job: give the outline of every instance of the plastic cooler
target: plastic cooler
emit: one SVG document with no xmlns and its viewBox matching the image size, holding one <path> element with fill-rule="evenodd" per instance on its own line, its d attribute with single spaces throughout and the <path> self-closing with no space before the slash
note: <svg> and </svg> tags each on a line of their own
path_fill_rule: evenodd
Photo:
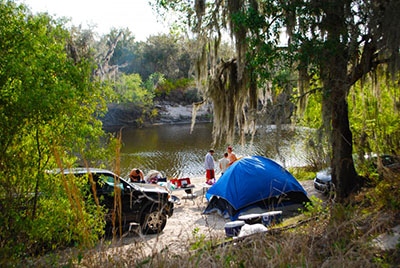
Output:
<svg viewBox="0 0 400 268">
<path fill-rule="evenodd" d="M 176 188 L 181 188 L 181 187 L 183 188 L 188 187 L 191 183 L 190 178 L 178 178 L 180 179 L 175 178 L 173 179 L 171 179 L 170 182 L 175 185 Z"/>
<path fill-rule="evenodd" d="M 268 226 L 282 222 L 282 211 L 270 211 L 272 212 L 268 212 L 261 214 L 262 221 L 263 225 Z"/>
<path fill-rule="evenodd" d="M 182 189 L 183 188 L 184 188 L 188 187 L 191 183 L 190 178 L 183 178 L 179 179 Z"/>
<path fill-rule="evenodd" d="M 242 227 L 245 223 L 244 221 L 238 220 L 239 221 L 234 221 L 226 223 L 225 226 L 225 232 L 227 237 L 231 237 L 238 236 Z"/>
<path fill-rule="evenodd" d="M 172 179 L 170 180 L 171 184 L 175 185 L 175 188 L 180 188 L 181 186 L 181 181 L 180 183 L 179 179 Z"/>
</svg>

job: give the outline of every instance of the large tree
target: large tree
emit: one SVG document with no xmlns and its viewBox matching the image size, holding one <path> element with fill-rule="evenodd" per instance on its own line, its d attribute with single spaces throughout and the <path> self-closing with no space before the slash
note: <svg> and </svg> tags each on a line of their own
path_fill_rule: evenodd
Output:
<svg viewBox="0 0 400 268">
<path fill-rule="evenodd" d="M 309 69 L 312 65 L 316 66 L 323 85 L 322 103 L 325 129 L 329 132 L 332 147 L 331 156 L 332 176 L 338 190 L 338 199 L 344 199 L 358 186 L 358 180 L 353 161 L 353 139 L 349 121 L 347 97 L 353 85 L 367 74 L 375 71 L 384 63 L 394 80 L 397 76 L 400 42 L 400 21 L 394 10 L 400 10 L 400 1 L 369 1 L 333 0 L 331 1 L 293 1 L 295 8 L 291 10 L 290 16 L 297 19 L 289 33 L 301 54 L 301 71 L 309 73 Z"/>
<path fill-rule="evenodd" d="M 254 112 L 260 96 L 260 85 L 268 85 L 265 81 L 272 81 L 277 66 L 290 66 L 297 69 L 300 81 L 298 89 L 299 94 L 304 96 L 309 86 L 310 78 L 319 78 L 323 86 L 323 113 L 324 125 L 331 142 L 331 162 L 333 179 L 337 186 L 339 199 L 343 200 L 358 186 L 358 179 L 354 166 L 352 155 L 352 145 L 353 141 L 348 115 L 347 96 L 353 85 L 371 71 L 375 71 L 379 65 L 386 64 L 393 78 L 399 67 L 400 19 L 396 13 L 400 8 L 399 0 L 328 0 L 324 1 L 314 0 L 245 0 L 231 1 L 219 0 L 215 1 L 197 0 L 193 2 L 167 1 L 159 0 L 155 2 L 165 10 L 178 8 L 186 13 L 185 19 L 193 32 L 197 33 L 199 43 L 203 44 L 199 54 L 198 74 L 206 96 L 210 97 L 214 103 L 214 132 L 215 138 L 223 136 L 232 139 L 236 124 L 242 134 L 250 124 L 245 119 L 255 120 Z M 236 48 L 236 58 L 229 61 L 219 61 L 218 49 L 224 30 L 230 33 Z M 288 43 L 286 48 L 282 48 L 280 41 L 282 29 L 286 29 Z M 292 94 L 292 88 L 288 85 L 286 94 Z"/>
</svg>

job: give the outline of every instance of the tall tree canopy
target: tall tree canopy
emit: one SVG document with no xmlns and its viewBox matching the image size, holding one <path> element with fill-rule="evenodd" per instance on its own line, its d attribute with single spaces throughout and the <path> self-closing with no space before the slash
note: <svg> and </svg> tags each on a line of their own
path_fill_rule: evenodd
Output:
<svg viewBox="0 0 400 268">
<path fill-rule="evenodd" d="M 197 38 L 202 45 L 198 51 L 198 61 L 197 74 L 204 92 L 214 103 L 214 138 L 228 137 L 228 143 L 234 139 L 235 130 L 239 130 L 242 137 L 250 125 L 254 126 L 258 105 L 272 89 L 272 100 L 279 94 L 283 100 L 294 95 L 306 96 L 312 79 L 318 79 L 322 84 L 324 126 L 331 143 L 331 162 L 334 181 L 337 185 L 339 199 L 344 199 L 358 186 L 358 179 L 354 166 L 352 155 L 353 138 L 348 117 L 347 97 L 353 85 L 367 74 L 378 69 L 383 64 L 395 80 L 399 68 L 400 18 L 394 13 L 400 9 L 400 2 L 396 0 L 379 1 L 375 0 L 329 0 L 325 1 L 311 0 L 293 0 L 289 1 L 269 0 L 244 0 L 232 1 L 220 0 L 214 1 L 198 0 L 190 2 L 156 0 L 157 7 L 165 10 L 173 9 L 181 14 L 191 31 L 197 34 Z M 276 77 L 277 69 L 286 69 L 290 73 L 296 72 L 299 82 L 295 89 L 289 82 L 279 92 L 269 86 Z M 218 50 L 224 30 L 228 32 L 235 43 L 236 57 L 228 61 L 218 57 Z M 283 32 L 287 37 L 287 44 L 283 45 L 281 39 Z"/>
</svg>

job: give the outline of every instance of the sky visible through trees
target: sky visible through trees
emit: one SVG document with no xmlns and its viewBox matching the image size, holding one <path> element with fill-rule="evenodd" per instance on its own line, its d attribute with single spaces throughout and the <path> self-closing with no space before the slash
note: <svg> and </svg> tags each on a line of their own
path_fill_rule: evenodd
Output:
<svg viewBox="0 0 400 268">
<path fill-rule="evenodd" d="M 148 0 L 116 0 L 111 3 L 107 1 L 85 0 L 72 0 L 68 1 L 60 0 L 20 0 L 19 2 L 25 3 L 30 7 L 33 12 L 46 12 L 57 17 L 70 17 L 74 26 L 82 25 L 85 29 L 87 25 L 96 26 L 95 31 L 101 34 L 107 34 L 113 28 L 129 28 L 137 41 L 144 41 L 151 35 L 156 35 L 162 33 L 168 33 L 168 26 L 165 20 L 161 20 L 153 11 Z"/>
</svg>

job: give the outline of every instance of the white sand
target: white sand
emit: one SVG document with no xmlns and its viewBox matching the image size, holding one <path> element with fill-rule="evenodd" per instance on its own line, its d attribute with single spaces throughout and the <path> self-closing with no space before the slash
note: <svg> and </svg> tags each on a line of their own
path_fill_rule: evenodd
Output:
<svg viewBox="0 0 400 268">
<path fill-rule="evenodd" d="M 206 215 L 201 214 L 207 205 L 207 201 L 203 194 L 203 186 L 206 178 L 191 178 L 191 183 L 195 185 L 193 192 L 197 197 L 191 198 L 182 190 L 173 191 L 173 194 L 181 198 L 181 205 L 175 205 L 174 213 L 172 217 L 168 219 L 166 227 L 160 235 L 139 235 L 131 234 L 119 241 L 123 244 L 117 248 L 124 250 L 131 250 L 138 247 L 138 242 L 144 242 L 144 253 L 149 254 L 154 253 L 167 247 L 171 251 L 178 253 L 181 249 L 185 249 L 189 242 L 200 235 L 203 235 L 207 238 L 221 238 L 225 237 L 225 223 L 229 222 L 229 219 L 225 219 L 216 214 Z M 309 196 L 314 195 L 321 197 L 314 189 L 312 180 L 301 182 L 304 188 L 307 192 Z"/>
</svg>

